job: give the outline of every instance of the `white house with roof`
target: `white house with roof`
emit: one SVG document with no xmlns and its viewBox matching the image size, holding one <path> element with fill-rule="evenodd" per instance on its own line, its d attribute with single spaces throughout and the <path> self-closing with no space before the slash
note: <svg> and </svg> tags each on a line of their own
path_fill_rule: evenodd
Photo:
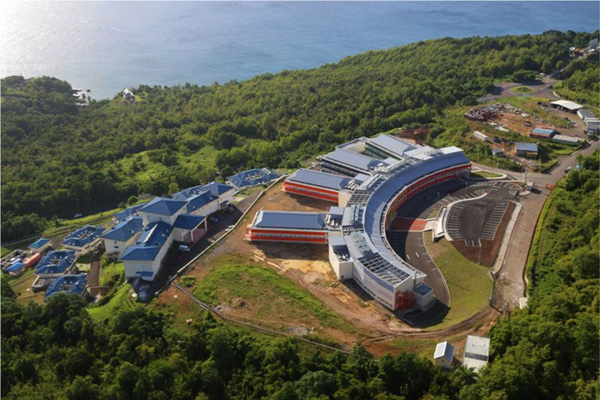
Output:
<svg viewBox="0 0 600 400">
<path fill-rule="evenodd" d="M 138 216 L 134 216 L 124 221 L 120 222 L 104 233 L 101 237 L 104 241 L 105 250 L 107 254 L 115 255 L 121 257 L 127 247 L 134 244 L 136 240 L 143 228 L 143 222 L 142 218 Z"/>
<path fill-rule="evenodd" d="M 145 226 L 135 245 L 127 247 L 120 259 L 124 264 L 125 276 L 129 279 L 139 278 L 150 281 L 154 279 L 161 267 L 162 261 L 168 250 L 173 240 L 172 234 L 173 228 L 168 223 L 161 221 L 154 221 Z"/>
<path fill-rule="evenodd" d="M 184 200 L 177 200 L 169 198 L 157 197 L 141 207 L 138 211 L 143 220 L 143 225 L 146 226 L 153 222 L 164 222 L 172 226 L 178 216 L 186 213 L 185 207 L 188 202 Z"/>
<path fill-rule="evenodd" d="M 434 355 L 434 361 L 437 366 L 446 369 L 452 369 L 453 365 L 454 355 L 454 347 L 447 341 L 443 341 L 445 342 L 438 343 L 435 350 Z"/>
</svg>

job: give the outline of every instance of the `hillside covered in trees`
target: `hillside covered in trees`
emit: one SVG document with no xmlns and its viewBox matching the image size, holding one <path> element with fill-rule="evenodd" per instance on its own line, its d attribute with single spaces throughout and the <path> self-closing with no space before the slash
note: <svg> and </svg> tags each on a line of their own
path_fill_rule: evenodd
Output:
<svg viewBox="0 0 600 400">
<path fill-rule="evenodd" d="M 552 195 L 537 233 L 529 269 L 531 282 L 529 306 L 492 326 L 490 363 L 477 378 L 463 367 L 449 373 L 434 367 L 430 361 L 411 354 L 388 355 L 376 360 L 358 343 L 349 354 L 319 350 L 289 339 L 277 339 L 240 330 L 199 312 L 196 322 L 184 329 L 175 327 L 170 317 L 150 306 L 123 311 L 100 324 L 91 319 L 81 298 L 62 294 L 52 297 L 43 305 L 18 305 L 8 284 L 2 279 L 2 381 L 1 396 L 6 399 L 190 399 L 354 399 L 358 400 L 409 399 L 594 399 L 598 398 L 599 333 L 599 215 L 598 206 L 600 153 L 578 161 L 582 169 L 570 173 Z"/>
<path fill-rule="evenodd" d="M 69 216 L 99 208 L 105 209 L 140 193 L 167 194 L 171 183 L 184 187 L 251 167 L 297 167 L 301 161 L 331 149 L 335 144 L 363 135 L 369 136 L 398 127 L 430 122 L 447 107 L 458 104 L 473 104 L 476 98 L 490 90 L 497 79 L 520 79 L 542 72 L 549 72 L 569 62 L 569 46 L 584 46 L 598 34 L 550 31 L 540 35 L 509 36 L 493 38 L 442 39 L 416 43 L 384 51 L 371 51 L 311 70 L 265 74 L 243 82 L 233 81 L 204 88 L 189 84 L 174 87 L 142 86 L 134 89 L 138 102 L 131 104 L 116 96 L 114 100 L 92 101 L 89 107 L 77 107 L 69 83 L 46 77 L 27 79 L 13 75 L 2 80 L 2 222 L 3 240 L 9 240 L 40 231 L 46 219 Z M 197 155 L 205 161 L 202 167 L 182 160 Z M 153 172 L 151 165 L 167 166 L 159 172 Z"/>
</svg>

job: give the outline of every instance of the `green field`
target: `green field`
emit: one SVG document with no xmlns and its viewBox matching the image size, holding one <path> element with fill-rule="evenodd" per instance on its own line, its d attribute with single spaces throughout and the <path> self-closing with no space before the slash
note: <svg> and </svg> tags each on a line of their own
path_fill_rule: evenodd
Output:
<svg viewBox="0 0 600 400">
<path fill-rule="evenodd" d="M 214 305 L 228 306 L 239 309 L 252 318 L 268 320 L 281 329 L 285 329 L 287 321 L 315 321 L 326 327 L 346 332 L 356 333 L 355 328 L 329 309 L 326 305 L 306 290 L 287 278 L 268 268 L 251 265 L 224 265 L 214 269 L 201 279 L 193 294 L 200 299 Z"/>
<path fill-rule="evenodd" d="M 493 173 L 495 172 L 483 171 L 476 171 L 478 172 L 473 172 L 470 174 L 470 178 L 481 179 L 498 178 L 502 176 L 501 174 Z"/>
<path fill-rule="evenodd" d="M 536 91 L 533 88 L 525 86 L 518 86 L 510 89 L 510 91 L 514 93 L 527 94 L 533 93 Z"/>
<path fill-rule="evenodd" d="M 429 235 L 424 235 L 426 245 L 435 262 L 440 269 L 447 283 L 450 294 L 451 304 L 449 312 L 441 323 L 427 329 L 434 330 L 445 328 L 456 324 L 470 317 L 487 306 L 490 294 L 492 283 L 487 267 L 481 266 L 466 259 L 451 243 L 444 238 L 434 244 Z"/>
<path fill-rule="evenodd" d="M 1 254 L 0 257 L 3 257 L 9 254 L 12 250 L 9 249 L 3 246 L 2 246 L 0 250 L 1 250 Z"/>
</svg>

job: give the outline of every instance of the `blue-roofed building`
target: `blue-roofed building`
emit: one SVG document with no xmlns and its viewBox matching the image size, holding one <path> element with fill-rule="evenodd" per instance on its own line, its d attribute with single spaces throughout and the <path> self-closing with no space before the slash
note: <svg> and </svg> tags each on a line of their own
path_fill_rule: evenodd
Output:
<svg viewBox="0 0 600 400">
<path fill-rule="evenodd" d="M 515 152 L 517 156 L 528 158 L 532 158 L 536 159 L 538 156 L 538 147 L 536 143 L 515 142 Z"/>
<path fill-rule="evenodd" d="M 219 197 L 214 196 L 208 191 L 204 191 L 187 199 L 187 203 L 185 207 L 185 212 L 188 214 L 193 214 L 207 216 L 219 211 Z"/>
<path fill-rule="evenodd" d="M 321 168 L 327 171 L 331 171 L 336 173 L 340 173 L 353 177 L 360 173 L 369 174 L 375 173 L 379 169 L 384 168 L 392 164 L 397 160 L 393 159 L 381 160 L 359 153 L 353 151 L 342 149 L 337 149 L 323 156 L 317 157 L 321 164 Z"/>
<path fill-rule="evenodd" d="M 20 259 L 17 259 L 7 267 L 3 269 L 3 273 L 4 272 L 10 275 L 17 275 L 24 271 L 26 265 L 27 264 Z"/>
<path fill-rule="evenodd" d="M 29 245 L 28 248 L 29 250 L 35 253 L 41 253 L 43 252 L 51 246 L 51 243 L 49 239 L 43 238 L 41 238 Z"/>
<path fill-rule="evenodd" d="M 228 192 L 235 190 L 235 188 L 231 186 L 221 183 L 213 181 L 205 185 L 201 185 L 188 188 L 184 189 L 181 191 L 173 194 L 172 197 L 177 200 L 186 200 L 193 196 L 197 195 L 203 192 L 210 192 L 211 195 L 215 197 L 219 197 L 223 195 Z"/>
<path fill-rule="evenodd" d="M 153 280 L 160 269 L 162 261 L 173 240 L 172 232 L 173 228 L 171 225 L 161 221 L 156 221 L 145 226 L 135 245 L 127 247 L 120 258 L 124 264 L 125 274 L 127 278 L 141 278 L 145 280 Z"/>
<path fill-rule="evenodd" d="M 273 170 L 266 168 L 260 169 L 254 169 L 238 173 L 227 178 L 230 183 L 238 189 L 242 189 L 268 183 L 280 177 L 280 174 L 279 174 Z"/>
<path fill-rule="evenodd" d="M 101 241 L 100 236 L 104 230 L 104 227 L 88 225 L 78 229 L 67 236 L 61 243 L 65 248 L 81 252 L 91 249 L 98 245 Z"/>
<path fill-rule="evenodd" d="M 246 232 L 245 239 L 251 241 L 264 241 L 287 242 L 322 244 L 327 243 L 327 228 L 325 222 L 326 213 L 310 212 L 268 211 L 261 211 L 257 212 L 251 224 L 247 227 Z"/>
<path fill-rule="evenodd" d="M 145 226 L 153 222 L 164 222 L 170 225 L 173 224 L 178 215 L 186 213 L 185 208 L 187 201 L 183 200 L 177 200 L 169 198 L 156 197 L 139 209 L 139 213 L 142 218 L 144 226 Z"/>
<path fill-rule="evenodd" d="M 45 299 L 47 299 L 58 294 L 59 293 L 63 292 L 67 294 L 76 294 L 82 296 L 84 295 L 87 284 L 87 274 L 73 274 L 71 275 L 63 275 L 59 277 L 50 284 L 46 290 Z"/>
<path fill-rule="evenodd" d="M 196 243 L 207 232 L 206 217 L 201 215 L 184 214 L 178 216 L 173 227 L 173 232 L 174 240 L 190 244 Z"/>
<path fill-rule="evenodd" d="M 36 267 L 36 273 L 38 276 L 32 286 L 35 290 L 44 288 L 54 279 L 70 271 L 75 263 L 76 257 L 76 251 L 72 250 L 55 250 L 47 253 L 39 262 Z"/>
<path fill-rule="evenodd" d="M 453 365 L 454 355 L 454 348 L 449 342 L 445 341 L 444 342 L 438 343 L 435 350 L 434 355 L 434 361 L 437 366 L 446 369 L 452 369 Z"/>
<path fill-rule="evenodd" d="M 104 241 L 106 253 L 120 257 L 128 246 L 134 244 L 137 237 L 141 232 L 143 228 L 143 219 L 139 216 L 133 216 L 126 220 L 118 223 L 100 236 Z"/>
<path fill-rule="evenodd" d="M 344 176 L 306 169 L 300 169 L 284 180 L 283 190 L 287 193 L 296 194 L 315 198 L 336 203 L 338 203 L 341 191 L 347 188 L 350 189 L 358 185 L 352 178 Z"/>
<path fill-rule="evenodd" d="M 535 127 L 532 131 L 530 135 L 531 137 L 538 138 L 542 138 L 549 139 L 556 134 L 555 130 L 550 128 L 540 127 Z"/>
<path fill-rule="evenodd" d="M 356 283 L 374 298 L 389 309 L 403 314 L 416 310 L 427 311 L 434 303 L 434 289 L 425 284 L 426 274 L 416 269 L 392 250 L 386 236 L 386 230 L 399 208 L 409 200 L 426 190 L 470 173 L 471 165 L 460 148 L 454 147 L 435 149 L 425 146 L 419 146 L 404 152 L 401 160 L 376 160 L 365 155 L 339 148 L 334 152 L 320 158 L 321 162 L 329 162 L 333 159 L 348 167 L 367 169 L 370 176 L 356 183 L 342 211 L 333 206 L 328 214 L 261 210 L 255 216 L 252 223 L 246 228 L 245 240 L 258 241 L 321 243 L 329 245 L 329 258 L 338 279 L 354 279 Z M 355 148 L 361 143 L 353 142 Z"/>
<path fill-rule="evenodd" d="M 417 147 L 396 137 L 384 134 L 383 134 L 371 139 L 367 139 L 365 146 L 365 154 L 371 156 L 382 159 L 385 159 L 391 157 L 400 160 L 404 158 L 404 153 Z"/>
<path fill-rule="evenodd" d="M 144 204 L 140 204 L 133 206 L 126 209 L 117 213 L 113 214 L 113 221 L 116 223 L 122 222 L 130 218 L 130 217 L 139 215 L 138 210 L 146 205 Z"/>
</svg>

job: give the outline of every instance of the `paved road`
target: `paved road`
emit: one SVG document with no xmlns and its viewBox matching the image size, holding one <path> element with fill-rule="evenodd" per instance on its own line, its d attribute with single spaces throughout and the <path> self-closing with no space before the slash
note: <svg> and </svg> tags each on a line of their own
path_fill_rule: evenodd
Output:
<svg viewBox="0 0 600 400">
<path fill-rule="evenodd" d="M 478 99 L 478 102 L 483 103 L 505 97 L 518 97 L 522 96 L 527 97 L 540 97 L 555 100 L 560 99 L 554 95 L 552 88 L 550 88 L 544 83 L 537 81 L 536 82 L 524 84 L 525 83 L 502 82 L 497 85 L 491 94 L 484 96 Z M 511 91 L 511 88 L 525 86 L 534 90 L 534 92 L 525 94 Z"/>
<path fill-rule="evenodd" d="M 542 208 L 551 190 L 546 188 L 546 185 L 554 185 L 565 176 L 564 170 L 568 167 L 575 168 L 577 154 L 589 155 L 599 147 L 599 142 L 593 142 L 590 146 L 571 155 L 560 157 L 558 166 L 548 173 L 529 173 L 526 177 L 527 181 L 534 183 L 536 190 L 527 196 L 521 196 L 522 209 L 514 228 L 502 266 L 496 275 L 497 279 L 496 294 L 501 297 L 503 303 L 508 303 L 510 307 L 517 307 L 519 298 L 525 296 L 525 289 L 524 272 L 537 221 Z M 500 173 L 505 173 L 521 180 L 525 180 L 525 174 L 512 172 L 473 163 L 474 166 Z"/>
</svg>

